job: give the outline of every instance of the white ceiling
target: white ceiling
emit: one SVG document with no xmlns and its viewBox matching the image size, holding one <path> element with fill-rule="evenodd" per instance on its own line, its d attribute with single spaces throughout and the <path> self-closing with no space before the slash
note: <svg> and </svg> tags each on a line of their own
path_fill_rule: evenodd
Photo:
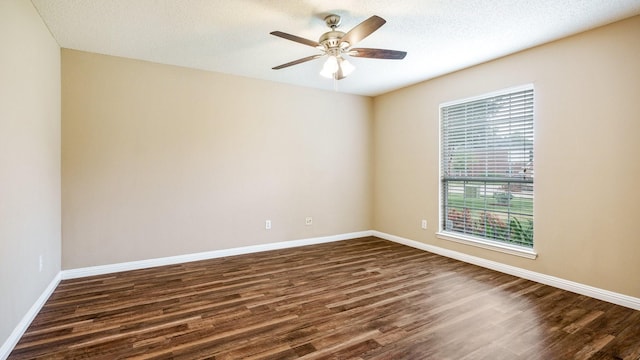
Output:
<svg viewBox="0 0 640 360">
<path fill-rule="evenodd" d="M 422 81 L 635 15 L 640 14 L 640 0 L 332 0 L 31 0 L 61 47 L 91 52 L 144 60 L 334 91 L 334 82 L 318 75 L 324 60 L 320 59 L 280 70 L 271 70 L 273 66 L 318 53 L 316 49 L 270 35 L 271 31 L 277 30 L 314 40 L 328 29 L 322 20 L 326 14 L 334 13 L 342 16 L 341 30 L 345 32 L 372 15 L 382 16 L 388 22 L 356 46 L 408 51 L 405 60 L 349 59 L 356 67 L 355 73 L 337 83 L 339 92 L 373 96 Z"/>
</svg>

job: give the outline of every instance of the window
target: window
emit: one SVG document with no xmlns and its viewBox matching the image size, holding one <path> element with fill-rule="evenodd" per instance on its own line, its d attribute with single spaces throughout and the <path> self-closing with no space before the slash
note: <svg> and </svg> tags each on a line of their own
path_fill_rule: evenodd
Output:
<svg viewBox="0 0 640 360">
<path fill-rule="evenodd" d="M 532 254 L 534 221 L 533 215 L 534 173 L 533 145 L 534 141 L 534 91 L 532 85 L 492 94 L 487 96 L 441 105 L 441 235 L 491 246 L 496 245 L 500 248 L 529 250 Z"/>
</svg>

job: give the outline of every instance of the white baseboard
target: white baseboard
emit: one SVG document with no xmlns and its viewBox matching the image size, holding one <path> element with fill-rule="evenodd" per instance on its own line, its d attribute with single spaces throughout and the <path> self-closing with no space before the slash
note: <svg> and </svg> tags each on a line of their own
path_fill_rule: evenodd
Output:
<svg viewBox="0 0 640 360">
<path fill-rule="evenodd" d="M 35 317 L 39 312 L 59 283 L 61 279 L 61 274 L 59 271 L 40 296 L 23 317 L 0 348 L 0 360 L 4 360 L 7 359 L 13 349 L 29 326 Z"/>
<path fill-rule="evenodd" d="M 485 259 L 450 250 L 397 236 L 377 231 L 371 231 L 372 235 L 384 239 L 454 259 L 530 280 L 576 293 L 630 308 L 636 310 L 640 310 L 640 299 L 630 296 L 555 277 Z"/>
<path fill-rule="evenodd" d="M 559 288 L 637 310 L 640 310 L 640 299 L 626 295 L 559 278 L 485 259 L 389 234 L 372 230 L 328 236 L 272 243 L 220 250 L 137 261 L 90 267 L 66 270 L 61 271 L 61 279 L 69 279 L 167 265 L 259 252 L 345 240 L 369 236 L 373 236 L 472 264 L 523 278 Z"/>
<path fill-rule="evenodd" d="M 256 245 L 220 250 L 166 257 L 121 263 L 65 270 L 62 271 L 62 279 L 70 279 L 140 269 L 210 259 L 273 250 L 317 244 L 371 236 L 373 231 L 364 231 L 328 236 L 303 239 Z"/>
</svg>

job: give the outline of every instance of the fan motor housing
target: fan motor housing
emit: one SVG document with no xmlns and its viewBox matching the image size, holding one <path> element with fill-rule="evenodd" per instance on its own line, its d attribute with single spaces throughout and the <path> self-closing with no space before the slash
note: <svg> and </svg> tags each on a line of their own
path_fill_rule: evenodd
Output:
<svg viewBox="0 0 640 360">
<path fill-rule="evenodd" d="M 321 36 L 318 42 L 326 49 L 340 47 L 340 43 L 342 38 L 345 34 L 344 32 L 334 30 L 325 33 Z M 344 45 L 341 46 L 344 47 Z M 347 43 L 342 43 L 345 44 Z"/>
</svg>

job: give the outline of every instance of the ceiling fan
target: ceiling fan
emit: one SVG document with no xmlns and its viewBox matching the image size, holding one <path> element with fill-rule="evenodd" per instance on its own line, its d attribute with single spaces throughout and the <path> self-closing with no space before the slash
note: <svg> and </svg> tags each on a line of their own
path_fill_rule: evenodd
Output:
<svg viewBox="0 0 640 360">
<path fill-rule="evenodd" d="M 404 58 L 407 53 L 402 51 L 368 48 L 353 48 L 353 45 L 367 37 L 387 22 L 380 17 L 375 15 L 365 20 L 346 33 L 337 30 L 341 22 L 340 16 L 332 14 L 324 18 L 326 24 L 331 30 L 321 35 L 318 42 L 279 31 L 274 31 L 269 34 L 319 49 L 321 53 L 292 61 L 272 68 L 272 69 L 277 70 L 310 61 L 324 56 L 328 56 L 320 74 L 325 77 L 337 80 L 343 79 L 356 68 L 346 60 L 343 55 L 366 58 L 399 60 Z"/>
</svg>

